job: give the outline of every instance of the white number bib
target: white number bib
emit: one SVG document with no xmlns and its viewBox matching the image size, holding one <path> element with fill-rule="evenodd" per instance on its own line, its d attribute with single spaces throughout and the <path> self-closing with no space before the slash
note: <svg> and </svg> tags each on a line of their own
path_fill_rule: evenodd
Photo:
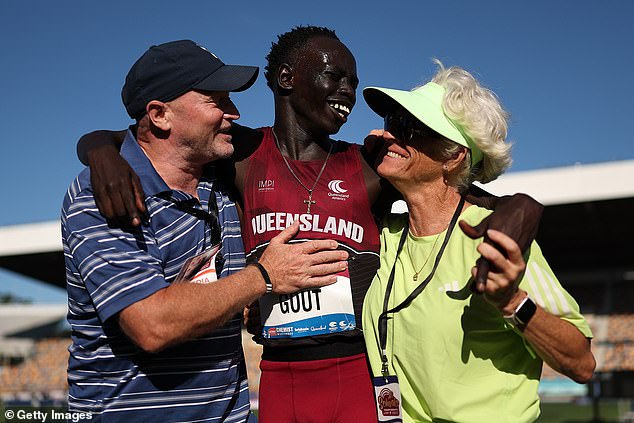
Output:
<svg viewBox="0 0 634 423">
<path fill-rule="evenodd" d="M 271 339 L 290 338 L 296 338 L 348 331 L 356 328 L 356 322 L 353 309 L 351 285 L 348 271 L 347 269 L 337 275 L 337 283 L 328 286 L 301 291 L 293 294 L 267 294 L 259 299 L 262 325 L 262 337 Z"/>
</svg>

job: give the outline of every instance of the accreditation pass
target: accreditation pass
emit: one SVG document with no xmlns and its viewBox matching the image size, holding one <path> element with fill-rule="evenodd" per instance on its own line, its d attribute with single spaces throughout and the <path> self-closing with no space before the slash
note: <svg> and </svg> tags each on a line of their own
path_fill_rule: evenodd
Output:
<svg viewBox="0 0 634 423">
<path fill-rule="evenodd" d="M 269 339 L 296 338 L 348 331 L 356 328 L 356 323 L 352 300 L 352 293 L 348 269 L 337 274 L 337 282 L 324 287 L 304 290 L 293 294 L 279 294 L 270 293 L 259 299 L 262 325 L 262 336 Z"/>
</svg>

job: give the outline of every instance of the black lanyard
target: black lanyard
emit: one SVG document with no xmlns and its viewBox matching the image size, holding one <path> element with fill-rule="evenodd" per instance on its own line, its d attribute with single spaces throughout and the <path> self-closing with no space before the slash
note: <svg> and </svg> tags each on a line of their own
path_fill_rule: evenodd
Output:
<svg viewBox="0 0 634 423">
<path fill-rule="evenodd" d="M 387 376 L 388 372 L 388 363 L 386 351 L 387 339 L 387 326 L 388 314 L 393 314 L 398 312 L 406 307 L 422 292 L 433 277 L 444 252 L 444 250 L 448 242 L 465 202 L 464 196 L 462 196 L 449 224 L 445 237 L 439 251 L 436 256 L 433 268 L 428 276 L 410 293 L 406 299 L 397 306 L 388 310 L 388 304 L 394 282 L 396 265 L 400 253 L 409 233 L 409 218 L 407 221 L 400 238 L 393 266 L 387 284 L 383 305 L 383 312 L 379 317 L 378 321 L 379 337 L 381 351 L 382 369 L 383 376 Z"/>
<path fill-rule="evenodd" d="M 211 192 L 208 202 L 209 211 L 203 210 L 200 201 L 194 198 L 182 200 L 178 200 L 171 197 L 166 200 L 170 201 L 179 210 L 207 223 L 210 229 L 210 235 L 211 245 L 215 245 L 221 243 L 221 230 L 218 217 L 218 208 L 214 192 Z"/>
</svg>

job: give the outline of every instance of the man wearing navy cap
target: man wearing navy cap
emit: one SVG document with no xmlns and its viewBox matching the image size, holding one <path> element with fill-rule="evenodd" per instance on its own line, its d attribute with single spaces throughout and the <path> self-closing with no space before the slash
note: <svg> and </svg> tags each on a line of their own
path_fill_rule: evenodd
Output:
<svg viewBox="0 0 634 423">
<path fill-rule="evenodd" d="M 228 65 L 189 39 L 152 46 L 130 69 L 121 95 L 128 114 L 138 123 L 136 135 L 128 131 L 120 152 L 139 176 L 148 213 L 139 226 L 120 229 L 108 224 L 96 207 L 88 169 L 82 172 L 71 185 L 63 202 L 62 227 L 72 341 L 68 370 L 70 411 L 90 414 L 93 421 L 246 421 L 250 414 L 244 359 L 241 346 L 239 314 L 244 307 L 266 292 L 286 293 L 336 282 L 336 273 L 346 268 L 347 253 L 335 250 L 338 244 L 330 239 L 292 245 L 286 244 L 299 229 L 296 223 L 272 240 L 259 262 L 242 270 L 245 262 L 237 211 L 228 189 L 217 180 L 209 163 L 233 154 L 232 138 L 229 132 L 239 113 L 228 93 L 248 89 L 257 77 L 258 67 Z"/>
</svg>

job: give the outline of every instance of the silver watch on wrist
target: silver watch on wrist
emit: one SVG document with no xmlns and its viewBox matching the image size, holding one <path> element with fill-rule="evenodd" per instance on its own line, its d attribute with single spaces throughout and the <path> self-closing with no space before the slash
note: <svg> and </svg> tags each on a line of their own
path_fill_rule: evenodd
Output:
<svg viewBox="0 0 634 423">
<path fill-rule="evenodd" d="M 537 307 L 534 301 L 530 297 L 526 296 L 516 308 L 512 314 L 504 317 L 506 321 L 512 324 L 517 327 L 525 327 L 536 312 Z"/>
</svg>

